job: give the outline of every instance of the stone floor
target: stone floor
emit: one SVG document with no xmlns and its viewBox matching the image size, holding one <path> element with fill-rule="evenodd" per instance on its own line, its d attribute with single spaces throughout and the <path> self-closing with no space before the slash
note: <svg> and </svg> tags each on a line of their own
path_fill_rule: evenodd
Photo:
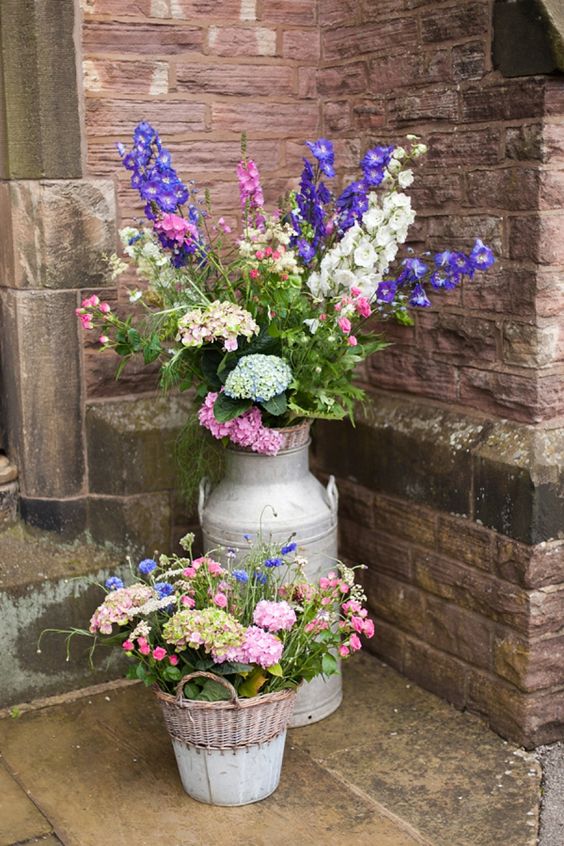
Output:
<svg viewBox="0 0 564 846">
<path fill-rule="evenodd" d="M 475 718 L 459 712 L 415 686 L 368 654 L 356 657 L 345 669 L 345 702 L 340 710 L 322 723 L 290 732 L 280 787 L 273 796 L 257 804 L 239 808 L 212 808 L 193 801 L 183 793 L 161 716 L 150 691 L 129 683 L 116 683 L 6 711 L 0 721 L 0 846 L 27 843 L 72 846 L 203 846 L 342 846 L 343 842 L 361 846 L 532 846 L 536 843 L 541 772 L 535 757 L 500 739 Z"/>
</svg>

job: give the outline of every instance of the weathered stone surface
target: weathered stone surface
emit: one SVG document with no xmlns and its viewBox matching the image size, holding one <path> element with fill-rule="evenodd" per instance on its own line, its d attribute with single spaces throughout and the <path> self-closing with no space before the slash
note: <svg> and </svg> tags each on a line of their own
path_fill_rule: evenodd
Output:
<svg viewBox="0 0 564 846">
<path fill-rule="evenodd" d="M 7 648 L 0 657 L 0 670 L 3 680 L 0 690 L 1 704 L 6 705 L 43 695 L 52 694 L 111 677 L 116 673 L 116 665 L 107 663 L 107 653 L 99 654 L 97 677 L 89 671 L 86 652 L 91 644 L 83 638 L 75 638 L 72 645 L 72 662 L 66 661 L 64 636 L 46 635 L 41 647 L 41 653 L 37 653 L 37 641 L 44 628 L 85 627 L 94 609 L 104 595 L 96 585 L 115 572 L 125 576 L 128 566 L 118 567 L 122 555 L 110 554 L 91 544 L 78 543 L 68 544 L 52 534 L 23 528 L 21 523 L 8 530 L 0 533 L 0 635 Z"/>
<path fill-rule="evenodd" d="M 9 774 L 4 766 L 0 765 L 0 794 L 2 798 L 2 814 L 0 818 L 0 846 L 6 846 L 18 842 L 29 841 L 33 838 L 38 838 L 51 832 L 52 828 L 49 822 L 40 812 L 24 791 Z"/>
<path fill-rule="evenodd" d="M 413 404 L 380 395 L 365 416 L 352 428 L 345 424 L 331 424 L 320 426 L 317 450 L 320 466 L 343 477 L 353 479 L 368 488 L 393 496 L 403 497 L 442 510 L 459 514 L 470 514 L 468 479 L 471 474 L 471 452 L 483 429 L 483 423 L 419 404 L 416 412 Z"/>
<path fill-rule="evenodd" d="M 87 529 L 87 502 L 85 498 L 67 499 L 62 500 L 56 499 L 35 499 L 22 496 L 20 500 L 20 515 L 27 524 L 44 530 L 57 533 L 57 537 L 73 539 L 82 534 Z"/>
<path fill-rule="evenodd" d="M 504 678 L 525 692 L 540 690 L 562 685 L 564 658 L 564 636 L 549 637 L 531 641 L 519 637 L 513 632 L 500 630 L 496 634 L 494 644 L 494 667 L 496 674 Z"/>
<path fill-rule="evenodd" d="M 547 585 L 560 584 L 564 582 L 564 541 L 543 542 L 534 546 L 522 544 L 499 535 L 496 540 L 497 549 L 494 557 L 496 572 L 501 578 L 520 584 L 527 588 L 537 588 Z"/>
<path fill-rule="evenodd" d="M 9 461 L 7 457 L 0 454 L 0 487 L 16 480 L 18 475 L 17 467 Z"/>
<path fill-rule="evenodd" d="M 50 0 L 3 0 L 1 11 L 1 49 L 3 56 L 3 97 L 5 111 L 7 158 L 10 179 L 37 179 L 43 177 L 56 179 L 77 178 L 82 175 L 81 156 L 81 144 L 74 39 L 74 5 Z"/>
<path fill-rule="evenodd" d="M 484 524 L 520 541 L 535 544 L 560 537 L 564 523 L 564 498 L 562 494 L 562 457 L 564 453 L 564 429 L 544 430 L 498 422 L 474 451 L 475 507 L 476 517 Z"/>
<path fill-rule="evenodd" d="M 82 493 L 84 468 L 81 400 L 82 390 L 77 329 L 74 313 L 77 300 L 75 292 L 15 291 L 3 290 L 0 297 L 2 335 L 0 339 L 4 389 L 6 398 L 7 428 L 18 468 L 21 493 L 30 498 L 41 497 L 67 498 Z"/>
<path fill-rule="evenodd" d="M 124 497 L 96 496 L 90 497 L 88 505 L 88 524 L 91 535 L 96 543 L 121 551 L 126 550 L 132 555 L 151 556 L 157 550 L 165 553 L 170 551 L 171 513 L 170 492 L 159 492 L 148 494 Z"/>
<path fill-rule="evenodd" d="M 422 643 L 411 640 L 406 643 L 404 659 L 404 671 L 407 676 L 428 689 L 436 693 L 458 708 L 462 708 L 465 703 L 465 691 L 467 668 L 465 664 L 449 656 Z"/>
<path fill-rule="evenodd" d="M 16 521 L 18 513 L 19 495 L 19 485 L 15 482 L 0 486 L 0 531 L 12 525 Z"/>
<path fill-rule="evenodd" d="M 41 288 L 64 289 L 100 286 L 111 282 L 104 256 L 116 250 L 116 213 L 114 185 L 112 181 L 92 178 L 78 181 L 13 181 L 0 186 L 0 206 L 8 224 L 1 236 L 0 259 L 0 285 L 16 288 Z"/>
<path fill-rule="evenodd" d="M 540 771 L 533 758 L 505 743 L 473 716 L 460 714 L 369 656 L 358 656 L 344 671 L 345 703 L 325 722 L 289 733 L 280 787 L 267 801 L 242 808 L 213 808 L 189 800 L 182 790 L 168 738 L 152 692 L 135 685 L 23 713 L 19 720 L 0 722 L 0 743 L 8 766 L 16 768 L 25 787 L 41 807 L 49 807 L 57 829 L 78 841 L 99 842 L 108 826 L 99 808 L 113 805 L 112 832 L 116 846 L 126 846 L 132 837 L 141 846 L 147 846 L 160 836 L 159 820 L 164 806 L 167 810 L 167 830 L 175 842 L 183 846 L 220 840 L 227 844 L 247 838 L 249 830 L 260 832 L 257 846 L 264 841 L 276 846 L 292 844 L 339 846 L 347 838 L 359 846 L 408 846 L 431 843 L 489 846 L 497 840 L 515 846 L 532 846 L 536 838 Z M 88 784 L 80 776 L 86 766 L 89 772 Z M 69 779 L 77 786 L 69 794 Z M 186 829 L 187 807 L 191 825 Z M 496 788 L 501 773 L 502 790 Z M 328 754 L 327 735 L 332 736 Z"/>
<path fill-rule="evenodd" d="M 86 430 L 90 491 L 96 494 L 123 495 L 173 489 L 175 481 L 175 441 L 187 418 L 191 402 L 186 396 L 158 396 L 126 398 L 89 403 L 86 414 Z"/>
<path fill-rule="evenodd" d="M 538 3 L 533 0 L 517 0 L 511 3 L 495 1 L 493 8 L 493 59 L 495 67 L 506 77 L 518 77 L 531 75 L 552 73 L 559 65 L 545 18 L 541 12 L 542 2 Z"/>
</svg>

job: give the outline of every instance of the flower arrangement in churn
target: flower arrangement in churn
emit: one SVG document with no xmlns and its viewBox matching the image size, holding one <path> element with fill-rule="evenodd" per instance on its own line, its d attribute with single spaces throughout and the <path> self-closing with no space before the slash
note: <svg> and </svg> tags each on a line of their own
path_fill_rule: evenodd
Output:
<svg viewBox="0 0 564 846">
<path fill-rule="evenodd" d="M 494 260 L 491 250 L 478 239 L 470 252 L 446 251 L 418 256 L 403 248 L 415 216 L 407 190 L 414 179 L 412 166 L 427 150 L 415 136 L 408 136 L 406 146 L 375 146 L 362 157 L 359 178 L 335 195 L 329 185 L 335 175 L 333 144 L 324 138 L 309 143 L 299 184 L 272 213 L 266 210 L 257 166 L 245 153 L 237 168 L 241 199 L 242 229 L 236 238 L 223 218 L 214 219 L 208 199 L 202 199 L 195 184 L 182 182 L 156 130 L 145 121 L 135 128 L 131 150 L 118 145 L 123 164 L 131 174 L 131 183 L 145 202 L 146 223 L 120 231 L 124 250 L 148 288 L 130 292 L 131 301 L 141 301 L 145 313 L 137 320 L 121 318 L 94 293 L 76 310 L 84 328 L 99 330 L 102 348 L 115 350 L 125 361 L 139 353 L 147 363 L 159 360 L 163 387 L 195 388 L 200 405 L 199 422 L 214 438 L 275 455 L 282 442 L 279 429 L 310 419 L 352 419 L 356 402 L 364 399 L 364 391 L 352 382 L 356 365 L 386 345 L 375 329 L 375 319 L 411 323 L 411 310 L 430 307 L 432 291 L 449 290 L 491 266 Z M 113 273 L 118 276 L 128 265 L 113 256 Z"/>
</svg>

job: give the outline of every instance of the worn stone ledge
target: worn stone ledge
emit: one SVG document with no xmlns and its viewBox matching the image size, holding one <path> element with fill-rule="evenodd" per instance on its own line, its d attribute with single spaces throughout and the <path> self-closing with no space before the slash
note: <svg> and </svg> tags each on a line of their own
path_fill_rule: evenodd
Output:
<svg viewBox="0 0 564 846">
<path fill-rule="evenodd" d="M 112 180 L 95 178 L 76 180 L 39 180 L 11 181 L 0 185 L 0 215 L 3 221 L 3 230 L 0 234 L 0 286 L 20 288 L 74 289 L 103 286 L 111 283 L 104 256 L 116 251 L 116 211 L 115 188 Z"/>
<path fill-rule="evenodd" d="M 72 647 L 73 661 L 66 662 L 64 636 L 48 635 L 42 645 L 41 653 L 37 653 L 37 639 L 44 628 L 68 629 L 73 626 L 84 628 L 100 599 L 100 590 L 94 586 L 115 572 L 125 575 L 129 566 L 122 564 L 124 557 L 85 542 L 65 543 L 57 536 L 34 529 L 27 529 L 21 523 L 0 533 L 0 636 L 6 647 L 0 656 L 0 704 L 5 705 L 86 685 L 116 675 L 115 663 L 109 665 L 105 652 L 98 656 L 99 671 L 93 675 L 89 669 L 86 652 L 91 643 L 83 639 L 76 639 Z"/>
<path fill-rule="evenodd" d="M 315 443 L 316 462 L 319 468 L 374 491 L 424 505 L 439 512 L 467 517 L 477 525 L 484 525 L 509 538 L 529 544 L 564 538 L 564 428 L 549 429 L 452 412 L 425 403 L 377 394 L 368 413 L 361 417 L 354 428 L 348 423 L 318 424 Z"/>
<path fill-rule="evenodd" d="M 90 491 L 95 494 L 121 496 L 174 489 L 177 474 L 175 452 L 175 443 L 179 433 L 186 421 L 192 402 L 186 395 L 170 396 L 135 397 L 89 402 L 86 411 L 86 434 Z"/>
</svg>

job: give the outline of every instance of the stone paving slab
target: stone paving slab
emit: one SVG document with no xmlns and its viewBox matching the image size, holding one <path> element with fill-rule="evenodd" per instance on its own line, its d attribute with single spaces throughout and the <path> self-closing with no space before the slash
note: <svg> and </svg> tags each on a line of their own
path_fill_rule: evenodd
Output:
<svg viewBox="0 0 564 846">
<path fill-rule="evenodd" d="M 48 834 L 52 831 L 52 827 L 21 788 L 0 763 L 0 846 L 10 846 L 15 842 L 26 841 Z"/>
<path fill-rule="evenodd" d="M 345 672 L 345 704 L 339 712 L 319 724 L 290 732 L 279 791 L 263 802 L 240 808 L 212 808 L 193 801 L 183 793 L 160 712 L 149 690 L 130 685 L 24 712 L 19 719 L 0 719 L 0 747 L 6 767 L 32 796 L 64 846 L 152 846 L 165 840 L 172 846 L 234 846 L 241 843 L 252 846 L 341 846 L 345 841 L 360 846 L 502 846 L 531 846 L 535 842 L 540 772 L 531 757 L 501 740 L 479 721 L 455 711 L 435 697 L 415 687 L 367 654 L 350 663 Z"/>
</svg>

